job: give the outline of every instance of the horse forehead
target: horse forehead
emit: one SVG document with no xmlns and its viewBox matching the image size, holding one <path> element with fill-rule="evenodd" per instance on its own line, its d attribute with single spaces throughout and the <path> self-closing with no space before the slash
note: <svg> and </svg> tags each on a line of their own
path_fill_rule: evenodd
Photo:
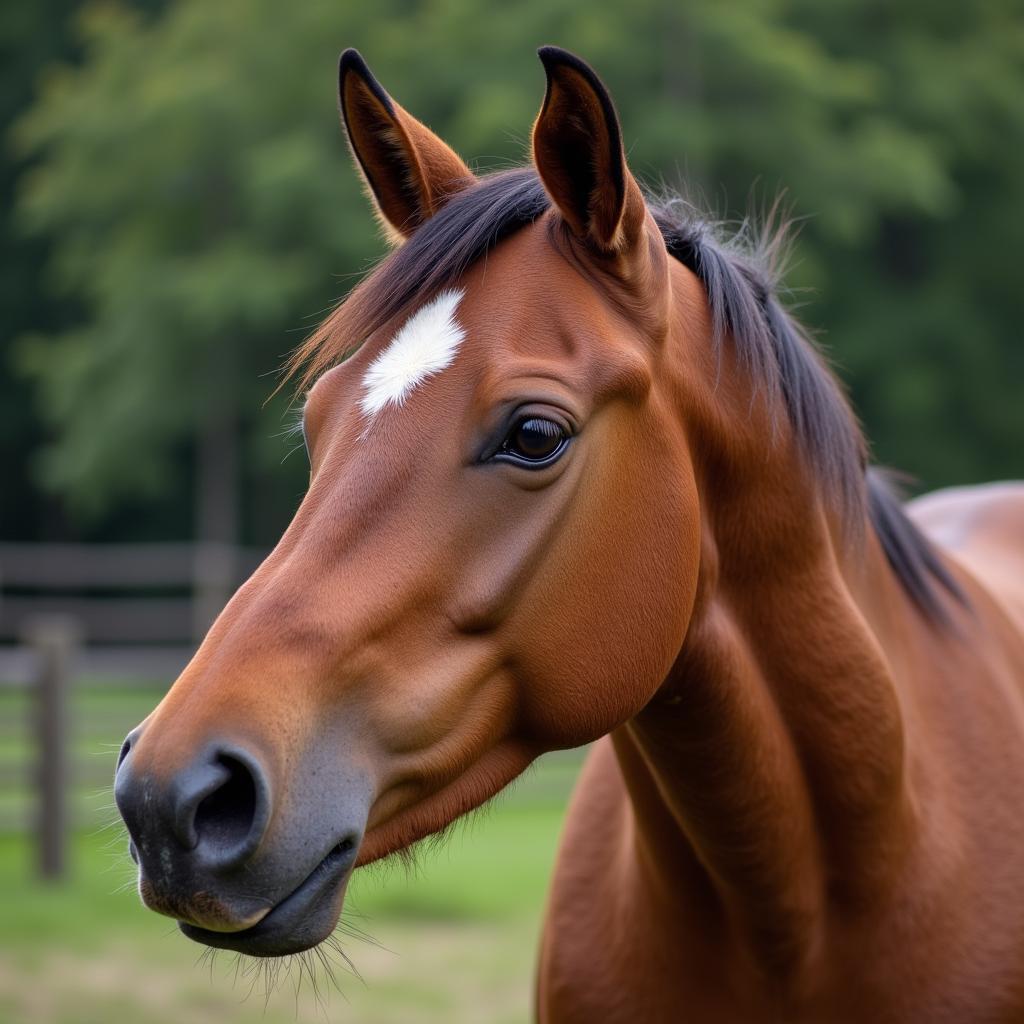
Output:
<svg viewBox="0 0 1024 1024">
<path fill-rule="evenodd" d="M 459 306 L 465 294 L 463 289 L 445 289 L 410 314 L 363 372 L 360 406 L 365 417 L 372 418 L 390 406 L 401 406 L 416 389 L 451 365 L 466 337 L 466 332 L 457 315 Z"/>
<path fill-rule="evenodd" d="M 444 289 L 415 308 L 377 344 L 368 365 L 360 371 L 360 406 L 365 418 L 372 419 L 389 408 L 400 408 L 414 392 L 433 382 L 459 359 L 467 359 L 478 372 L 496 359 L 516 354 L 571 352 L 576 346 L 566 341 L 579 323 L 579 303 L 593 298 L 581 280 L 548 250 L 531 260 L 511 245 L 501 259 L 475 267 L 459 285 Z"/>
<path fill-rule="evenodd" d="M 460 382 L 473 390 L 496 374 L 506 376 L 522 357 L 540 356 L 560 363 L 588 361 L 589 342 L 615 331 L 614 321 L 590 284 L 555 250 L 538 224 L 504 241 L 490 256 L 470 268 L 461 280 L 415 306 L 399 320 L 366 343 L 364 357 L 334 367 L 318 380 L 306 399 L 306 419 L 320 420 L 314 411 L 331 406 L 343 393 L 353 394 L 365 424 L 401 408 L 413 394 L 432 384 L 457 362 L 461 364 Z"/>
<path fill-rule="evenodd" d="M 459 311 L 470 338 L 463 358 L 480 370 L 493 362 L 521 356 L 557 359 L 579 357 L 590 344 L 615 333 L 614 315 L 593 282 L 577 270 L 550 242 L 549 233 L 538 223 L 503 241 L 493 252 L 468 270 L 463 282 L 465 294 Z"/>
</svg>

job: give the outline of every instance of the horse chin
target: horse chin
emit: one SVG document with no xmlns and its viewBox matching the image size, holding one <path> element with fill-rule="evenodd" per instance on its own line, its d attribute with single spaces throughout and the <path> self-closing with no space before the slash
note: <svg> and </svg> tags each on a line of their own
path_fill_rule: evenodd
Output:
<svg viewBox="0 0 1024 1024">
<path fill-rule="evenodd" d="M 184 921 L 179 921 L 179 928 L 188 938 L 211 947 L 230 950 L 257 957 L 276 957 L 298 953 L 316 946 L 330 936 L 338 922 L 357 853 L 355 846 L 342 844 L 331 851 L 295 890 L 275 905 L 254 926 L 234 931 L 215 931 Z"/>
</svg>

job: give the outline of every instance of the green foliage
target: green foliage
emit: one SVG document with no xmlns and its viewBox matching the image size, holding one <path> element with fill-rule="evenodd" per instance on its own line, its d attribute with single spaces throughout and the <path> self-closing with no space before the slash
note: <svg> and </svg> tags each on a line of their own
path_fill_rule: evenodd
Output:
<svg viewBox="0 0 1024 1024">
<path fill-rule="evenodd" d="M 80 67 L 52 72 L 32 113 L 18 126 L 18 144 L 46 156 L 26 177 L 20 208 L 25 227 L 59 237 L 52 275 L 56 287 L 83 300 L 90 314 L 83 324 L 54 338 L 28 338 L 20 354 L 21 367 L 37 381 L 47 415 L 60 432 L 42 460 L 43 479 L 87 509 L 146 491 L 157 495 L 169 486 L 176 442 L 192 432 L 206 403 L 221 399 L 222 376 L 209 371 L 229 352 L 233 375 L 244 387 L 239 405 L 257 411 L 269 388 L 261 376 L 273 372 L 302 317 L 331 298 L 330 268 L 372 250 L 369 224 L 355 240 L 339 219 L 335 183 L 343 159 L 331 94 L 332 56 L 318 37 L 327 5 L 307 5 L 288 19 L 299 53 L 312 48 L 323 53 L 319 77 L 297 74 L 276 30 L 268 31 L 278 12 L 267 3 L 259 13 L 249 4 L 189 4 L 171 8 L 163 18 L 148 22 L 125 8 L 89 7 L 82 21 L 85 56 Z M 255 30 L 243 36 L 236 29 L 248 22 Z"/>
<path fill-rule="evenodd" d="M 381 250 L 338 130 L 333 75 L 338 50 L 358 45 L 393 94 L 481 167 L 521 160 L 544 81 L 532 51 L 540 41 L 563 44 L 594 62 L 617 98 L 633 168 L 644 178 L 676 187 L 686 178 L 718 213 L 736 217 L 784 187 L 802 226 L 792 277 L 811 322 L 845 370 L 879 454 L 935 484 L 1021 473 L 1023 355 L 1016 338 L 1023 302 L 1015 271 L 1024 250 L 1024 19 L 1010 0 L 973 4 L 779 0 L 603 2 L 485 5 L 479 0 L 385 0 L 372 6 L 313 0 L 283 8 L 270 0 L 176 0 L 155 18 L 105 3 L 85 5 L 80 22 L 83 55 L 79 65 L 51 70 L 14 136 L 20 153 L 37 161 L 23 179 L 18 216 L 25 231 L 52 239 L 51 284 L 85 311 L 73 328 L 23 338 L 17 364 L 32 382 L 54 438 L 39 457 L 44 483 L 83 509 L 102 510 L 144 492 L 167 501 L 182 476 L 182 456 L 204 408 L 228 386 L 212 366 L 229 364 L 244 435 L 263 439 L 249 457 L 249 474 L 293 495 L 301 483 L 298 459 L 278 470 L 284 444 L 273 437 L 282 406 L 259 412 L 281 356 Z"/>
<path fill-rule="evenodd" d="M 39 444 L 42 426 L 34 410 L 32 390 L 10 372 L 9 357 L 13 340 L 28 330 L 58 330 L 66 321 L 67 310 L 51 300 L 39 278 L 49 255 L 45 238 L 23 238 L 14 228 L 14 195 L 19 175 L 25 170 L 23 162 L 5 146 L 0 146 L 0 305 L 4 315 L 0 324 L 0 461 L 4 475 L 4 496 L 0 503 L 0 536 L 17 536 L 40 525 L 44 502 L 30 480 L 29 453 Z M 68 56 L 71 42 L 66 20 L 76 0 L 41 0 L 28 4 L 7 4 L 0 8 L 0 126 L 5 126 L 31 102 L 34 77 L 39 67 Z"/>
</svg>

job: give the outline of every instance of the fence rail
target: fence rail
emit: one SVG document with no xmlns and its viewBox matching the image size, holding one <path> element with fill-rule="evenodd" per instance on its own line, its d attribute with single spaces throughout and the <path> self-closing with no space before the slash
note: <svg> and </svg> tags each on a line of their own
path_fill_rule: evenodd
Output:
<svg viewBox="0 0 1024 1024">
<path fill-rule="evenodd" d="M 155 698 L 183 669 L 203 632 L 237 586 L 263 558 L 264 552 L 222 545 L 174 543 L 119 545 L 0 545 L 0 693 L 20 692 L 29 702 L 21 729 L 30 756 L 0 758 L 0 791 L 28 784 L 33 804 L 32 827 L 36 842 L 38 871 L 45 878 L 60 878 L 65 869 L 67 836 L 75 815 L 68 809 L 72 782 L 98 784 L 111 765 L 93 767 L 73 753 L 71 710 L 75 690 L 87 681 L 89 689 L 153 688 Z M 5 720 L 2 736 L 8 742 L 12 734 Z M 93 714 L 93 721 L 103 722 L 105 716 Z"/>
<path fill-rule="evenodd" d="M 64 589 L 79 587 L 145 587 L 155 584 L 189 586 L 194 578 L 193 559 L 199 546 L 187 543 L 137 544 L 104 544 L 86 545 L 57 543 L 25 545 L 0 544 L 0 570 L 3 574 L 3 585 Z"/>
</svg>

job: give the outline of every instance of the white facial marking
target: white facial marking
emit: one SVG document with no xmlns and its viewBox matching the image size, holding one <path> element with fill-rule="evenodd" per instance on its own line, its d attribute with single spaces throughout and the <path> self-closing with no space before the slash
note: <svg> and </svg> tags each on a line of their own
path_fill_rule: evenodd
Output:
<svg viewBox="0 0 1024 1024">
<path fill-rule="evenodd" d="M 404 323 L 388 346 L 371 364 L 363 378 L 364 393 L 361 400 L 361 409 L 366 416 L 372 417 L 389 405 L 400 406 L 416 387 L 451 364 L 466 334 L 455 318 L 456 309 L 464 294 L 463 290 L 445 290 L 416 312 Z"/>
</svg>

